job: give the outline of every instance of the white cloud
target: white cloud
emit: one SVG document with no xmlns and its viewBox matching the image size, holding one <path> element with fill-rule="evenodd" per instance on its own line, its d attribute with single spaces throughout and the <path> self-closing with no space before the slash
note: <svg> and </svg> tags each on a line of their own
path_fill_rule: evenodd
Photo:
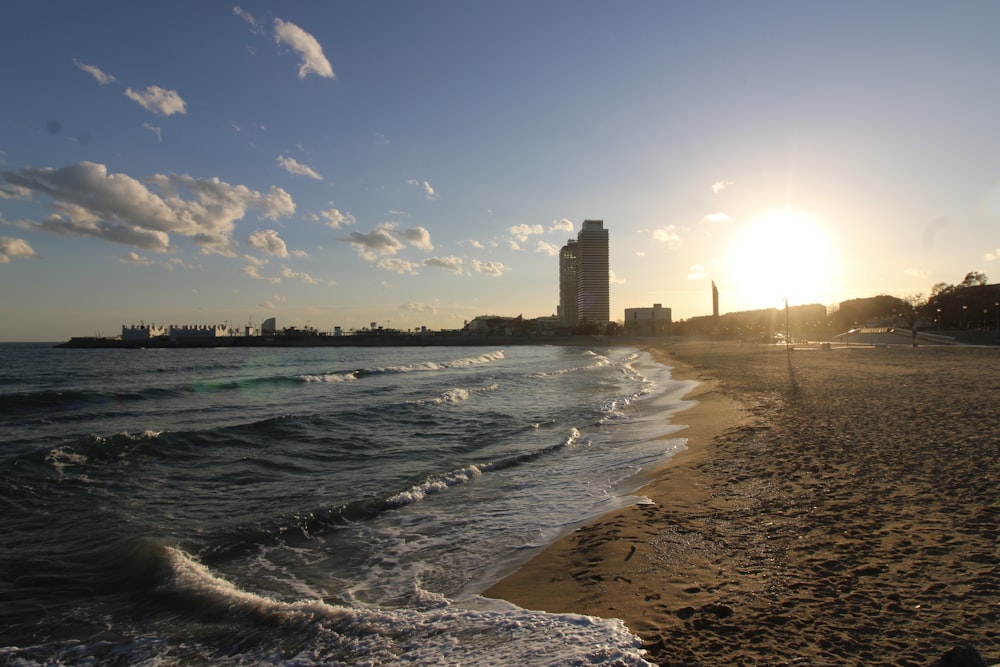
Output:
<svg viewBox="0 0 1000 667">
<path fill-rule="evenodd" d="M 626 279 L 623 278 L 621 279 L 618 278 L 613 270 L 609 270 L 609 284 L 626 284 Z"/>
<path fill-rule="evenodd" d="M 705 269 L 704 265 L 700 264 L 695 264 L 690 267 L 688 276 L 688 280 L 698 280 L 703 278 L 707 275 Z"/>
<path fill-rule="evenodd" d="M 418 227 L 397 232 L 395 223 L 387 222 L 379 225 L 370 233 L 353 232 L 344 240 L 352 245 L 362 259 L 373 262 L 381 258 L 395 255 L 406 245 L 410 245 L 426 251 L 433 250 L 429 232 L 424 227 Z"/>
<path fill-rule="evenodd" d="M 7 185 L 0 185 L 0 199 L 15 200 L 27 200 L 31 198 L 31 190 L 27 187 L 9 184 Z"/>
<path fill-rule="evenodd" d="M 345 240 L 353 246 L 363 260 L 375 262 L 381 256 L 394 255 L 405 246 L 393 233 L 395 225 L 391 223 L 383 223 L 368 233 L 353 231 Z"/>
<path fill-rule="evenodd" d="M 263 277 L 260 275 L 257 267 L 253 265 L 247 265 L 241 268 L 241 272 L 250 277 L 259 280 L 263 280 Z"/>
<path fill-rule="evenodd" d="M 248 23 L 251 28 L 251 33 L 260 34 L 263 32 L 263 28 L 256 19 L 256 18 L 238 6 L 234 6 L 233 11 L 236 16 L 238 16 Z"/>
<path fill-rule="evenodd" d="M 73 62 L 76 67 L 89 74 L 101 85 L 106 85 L 115 81 L 115 77 L 102 71 L 99 67 L 83 63 L 74 57 Z"/>
<path fill-rule="evenodd" d="M 328 226 L 334 229 L 338 229 L 347 225 L 352 225 L 356 223 L 354 216 L 349 213 L 344 213 L 335 208 L 330 208 L 322 211 L 317 215 L 312 215 L 313 221 L 322 221 Z"/>
<path fill-rule="evenodd" d="M 562 232 L 571 233 L 575 230 L 575 226 L 573 222 L 565 218 L 558 221 L 555 221 L 549 229 L 550 232 Z"/>
<path fill-rule="evenodd" d="M 557 245 L 538 239 L 535 251 L 537 253 L 543 253 L 552 256 L 558 256 L 560 249 Z"/>
<path fill-rule="evenodd" d="M 905 269 L 905 275 L 916 278 L 922 278 L 922 279 L 930 277 L 931 272 L 927 270 L 910 267 L 910 268 Z"/>
<path fill-rule="evenodd" d="M 315 170 L 308 166 L 300 163 L 293 158 L 279 155 L 277 159 L 277 164 L 291 174 L 307 176 L 316 180 L 323 180 L 322 176 L 318 174 Z"/>
<path fill-rule="evenodd" d="M 523 242 L 527 241 L 528 237 L 532 235 L 543 234 L 544 230 L 542 226 L 537 224 L 535 225 L 519 224 L 521 225 L 512 226 L 507 229 L 518 241 Z"/>
<path fill-rule="evenodd" d="M 169 90 L 154 86 L 147 86 L 145 91 L 137 91 L 130 88 L 126 89 L 125 95 L 152 113 L 168 116 L 178 113 L 183 114 L 187 113 L 185 102 L 175 90 Z"/>
<path fill-rule="evenodd" d="M 284 43 L 297 52 L 302 60 L 298 75 L 301 80 L 312 73 L 324 78 L 334 78 L 334 73 L 331 65 L 324 55 L 321 45 L 314 37 L 293 23 L 284 21 L 276 17 L 274 21 L 276 41 L 280 44 Z"/>
<path fill-rule="evenodd" d="M 118 259 L 124 263 L 128 263 L 145 266 L 151 265 L 155 262 L 148 258 L 144 257 L 133 251 L 131 251 Z"/>
<path fill-rule="evenodd" d="M 471 240 L 466 242 L 474 248 L 479 249 L 484 249 L 484 247 L 482 243 L 478 241 L 474 240 Z"/>
<path fill-rule="evenodd" d="M 4 264 L 9 263 L 11 258 L 19 257 L 36 258 L 37 254 L 25 240 L 11 237 L 0 237 L 0 264 Z"/>
<path fill-rule="evenodd" d="M 423 261 L 423 265 L 441 268 L 460 274 L 463 272 L 463 262 L 462 258 L 454 256 L 446 256 L 444 257 L 434 257 L 428 258 Z"/>
<path fill-rule="evenodd" d="M 510 269 L 500 262 L 490 261 L 492 262 L 483 262 L 473 259 L 472 264 L 475 271 L 496 277 L 502 276 L 505 271 L 509 271 Z"/>
<path fill-rule="evenodd" d="M 711 187 L 714 193 L 718 193 L 733 185 L 733 182 L 729 181 L 720 180 L 713 183 Z"/>
<path fill-rule="evenodd" d="M 429 182 L 425 181 L 420 181 L 415 179 L 411 179 L 407 181 L 408 184 L 421 187 L 423 190 L 426 198 L 430 200 L 435 200 L 439 198 L 439 196 Z"/>
<path fill-rule="evenodd" d="M 652 231 L 652 238 L 656 241 L 666 243 L 673 248 L 680 240 L 677 228 L 673 225 L 668 225 L 668 226 Z"/>
<path fill-rule="evenodd" d="M 194 265 L 184 262 L 180 257 L 172 257 L 161 263 L 163 267 L 169 270 L 173 270 L 177 268 L 182 268 L 190 271 L 196 268 Z"/>
<path fill-rule="evenodd" d="M 147 129 L 155 134 L 158 140 L 158 142 L 162 143 L 162 133 L 160 127 L 153 126 L 147 123 L 143 123 L 143 128 Z"/>
<path fill-rule="evenodd" d="M 380 259 L 377 264 L 380 268 L 401 274 L 410 275 L 418 275 L 418 271 L 419 265 L 404 259 L 392 257 Z"/>
<path fill-rule="evenodd" d="M 420 226 L 403 231 L 403 236 L 408 244 L 428 252 L 432 251 L 434 247 L 431 242 L 429 230 Z"/>
<path fill-rule="evenodd" d="M 170 234 L 176 234 L 191 238 L 205 253 L 234 254 L 233 232 L 237 221 L 243 219 L 250 208 L 259 209 L 265 218 L 275 219 L 295 213 L 295 205 L 289 194 L 274 186 L 266 195 L 241 185 L 231 185 L 217 178 L 198 179 L 185 175 L 155 175 L 139 181 L 125 174 L 109 173 L 105 165 L 89 162 L 82 162 L 62 168 L 27 168 L 4 172 L 3 177 L 9 184 L 51 197 L 53 213 L 35 226 L 57 234 L 96 238 L 160 252 L 171 251 Z"/>
<path fill-rule="evenodd" d="M 255 266 L 262 266 L 268 264 L 269 260 L 266 258 L 257 257 L 252 255 L 247 254 L 243 254 L 239 258 Z"/>
<path fill-rule="evenodd" d="M 318 281 L 306 273 L 295 271 L 287 266 L 282 268 L 282 277 L 289 279 L 294 280 L 308 284 L 317 284 Z"/>
<path fill-rule="evenodd" d="M 984 258 L 987 261 L 993 261 L 1000 258 L 1000 247 L 992 251 L 985 253 Z"/>
<path fill-rule="evenodd" d="M 277 231 L 272 229 L 254 232 L 249 235 L 248 242 L 250 246 L 279 257 L 286 259 L 289 255 L 286 244 L 279 236 Z"/>
<path fill-rule="evenodd" d="M 437 311 L 437 304 L 433 304 L 414 302 L 407 302 L 399 306 L 399 310 L 410 312 L 428 314 L 435 314 Z"/>
<path fill-rule="evenodd" d="M 704 216 L 704 220 L 711 223 L 727 223 L 732 221 L 732 218 L 728 215 L 722 212 L 718 212 Z"/>
<path fill-rule="evenodd" d="M 273 284 L 278 284 L 282 281 L 278 276 L 268 277 L 262 276 L 259 272 L 257 266 L 251 265 L 242 266 L 241 272 L 245 275 L 254 279 L 266 281 Z"/>
</svg>

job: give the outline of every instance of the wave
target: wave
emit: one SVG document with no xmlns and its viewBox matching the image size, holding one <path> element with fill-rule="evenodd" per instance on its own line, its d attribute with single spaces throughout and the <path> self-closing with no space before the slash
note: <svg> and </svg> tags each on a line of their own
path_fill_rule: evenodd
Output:
<svg viewBox="0 0 1000 667">
<path fill-rule="evenodd" d="M 453 388 L 445 391 L 437 397 L 429 399 L 421 399 L 413 402 L 413 404 L 420 405 L 434 405 L 459 404 L 467 401 L 477 395 L 487 393 L 491 393 L 499 390 L 499 385 L 495 383 L 487 386 L 468 389 L 462 388 Z"/>
<path fill-rule="evenodd" d="M 371 376 L 462 368 L 492 363 L 506 358 L 502 349 L 472 357 L 394 366 L 353 369 L 339 369 L 310 373 L 268 375 L 257 377 L 224 378 L 200 380 L 184 386 L 138 388 L 126 391 L 90 390 L 81 389 L 67 390 L 43 390 L 0 394 L 0 417 L 38 418 L 39 413 L 72 412 L 125 403 L 177 399 L 196 394 L 249 390 L 257 387 L 320 383 L 348 382 Z"/>
<path fill-rule="evenodd" d="M 108 436 L 91 435 L 81 440 L 51 449 L 45 454 L 45 461 L 59 472 L 68 467 L 76 467 L 111 462 L 125 457 L 134 450 L 157 440 L 162 432 L 150 430 L 145 430 L 138 433 L 123 432 Z"/>
<path fill-rule="evenodd" d="M 545 378 L 556 377 L 604 368 L 612 364 L 612 360 L 608 357 L 602 354 L 589 350 L 584 354 L 592 359 L 590 363 L 580 366 L 565 368 L 553 371 L 539 371 L 528 376 L 535 378 Z"/>
<path fill-rule="evenodd" d="M 164 556 L 168 571 L 161 589 L 184 601 L 184 607 L 199 616 L 247 622 L 251 627 L 243 629 L 226 624 L 237 633 L 240 646 L 254 646 L 248 657 L 259 663 L 262 654 L 270 653 L 272 642 L 297 646 L 297 655 L 283 654 L 283 664 L 358 664 L 381 665 L 418 664 L 516 664 L 530 655 L 535 664 L 649 665 L 642 658 L 641 642 L 620 621 L 575 615 L 555 615 L 509 607 L 502 610 L 463 609 L 441 596 L 426 596 L 427 608 L 384 609 L 330 604 L 319 598 L 284 601 L 245 590 L 221 577 L 180 549 L 166 546 Z M 463 637 L 476 637 L 474 642 L 459 641 Z M 261 626 L 281 633 L 260 632 Z"/>
<path fill-rule="evenodd" d="M 565 450 L 581 446 L 585 442 L 579 430 L 572 428 L 561 441 L 543 448 L 481 463 L 472 463 L 441 473 L 432 474 L 404 489 L 386 494 L 355 499 L 333 507 L 325 507 L 278 519 L 269 525 L 254 524 L 232 534 L 220 535 L 206 551 L 214 558 L 229 558 L 253 548 L 257 545 L 278 540 L 295 542 L 327 534 L 348 525 L 376 520 L 385 514 L 424 501 L 430 497 L 472 482 L 483 475 L 531 463 Z"/>
<path fill-rule="evenodd" d="M 465 357 L 448 361 L 429 361 L 411 364 L 357 370 L 359 376 L 374 374 L 391 373 L 407 373 L 423 371 L 434 371 L 446 369 L 463 368 L 487 364 L 505 359 L 505 354 L 501 349 L 474 357 Z"/>
<path fill-rule="evenodd" d="M 183 395 L 175 389 L 155 388 L 148 388 L 143 390 L 123 391 L 80 390 L 44 390 L 22 393 L 10 393 L 0 394 L 0 415 L 15 417 L 19 416 L 36 417 L 40 411 L 66 411 L 87 410 L 115 403 L 167 399 Z"/>
<path fill-rule="evenodd" d="M 397 374 L 458 368 L 464 368 L 491 363 L 506 358 L 502 349 L 473 357 L 466 357 L 442 361 L 431 361 L 393 366 L 328 370 L 311 373 L 301 373 L 291 376 L 282 375 L 211 383 L 203 383 L 199 386 L 210 389 L 221 389 L 242 388 L 252 384 L 313 383 L 330 383 L 351 382 L 367 377 L 390 374 Z"/>
<path fill-rule="evenodd" d="M 460 606 L 440 595 L 426 595 L 422 605 L 393 609 L 332 604 L 319 597 L 285 600 L 247 589 L 220 575 L 177 546 L 149 545 L 136 555 L 145 571 L 155 570 L 155 580 L 146 590 L 144 608 L 154 604 L 163 620 L 147 629 L 140 620 L 131 630 L 116 628 L 115 639 L 72 640 L 25 647 L 11 646 L 0 648 L 0 663 L 24 665 L 113 664 L 185 665 L 189 664 L 238 665 L 256 664 L 341 665 L 463 664 L 472 667 L 501 664 L 646 666 L 640 641 L 619 620 L 522 610 L 511 605 L 484 604 L 484 609 Z"/>
<path fill-rule="evenodd" d="M 309 383 L 333 383 L 357 380 L 359 371 L 349 371 L 345 372 L 336 372 L 317 374 L 305 374 L 295 376 L 298 381 Z"/>
</svg>

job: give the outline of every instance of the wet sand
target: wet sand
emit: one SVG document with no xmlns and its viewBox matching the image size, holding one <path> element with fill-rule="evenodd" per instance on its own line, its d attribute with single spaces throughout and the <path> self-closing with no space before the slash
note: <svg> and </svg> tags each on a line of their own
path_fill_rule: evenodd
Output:
<svg viewBox="0 0 1000 667">
<path fill-rule="evenodd" d="M 664 665 L 931 665 L 954 645 L 972 646 L 991 664 L 1000 660 L 1000 348 L 904 347 L 788 351 L 776 346 L 689 343 L 665 347 L 655 352 L 681 378 L 700 379 L 696 406 L 673 417 L 689 447 L 654 475 L 642 492 L 656 504 L 624 508 L 574 532 L 485 593 L 528 608 L 620 618 L 644 640 L 651 661 Z"/>
</svg>

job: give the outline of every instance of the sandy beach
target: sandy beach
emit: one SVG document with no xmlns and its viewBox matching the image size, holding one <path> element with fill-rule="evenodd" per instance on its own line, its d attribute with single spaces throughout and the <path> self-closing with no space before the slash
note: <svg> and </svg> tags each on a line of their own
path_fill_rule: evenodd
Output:
<svg viewBox="0 0 1000 667">
<path fill-rule="evenodd" d="M 1000 348 L 908 346 L 821 350 L 752 345 L 683 343 L 655 350 L 658 359 L 673 367 L 674 377 L 699 379 L 695 407 L 674 416 L 689 447 L 653 475 L 643 493 L 656 503 L 620 510 L 570 534 L 485 593 L 528 608 L 620 618 L 644 641 L 650 661 L 663 665 L 933 665 L 953 646 L 973 646 L 991 665 L 1000 659 Z"/>
</svg>

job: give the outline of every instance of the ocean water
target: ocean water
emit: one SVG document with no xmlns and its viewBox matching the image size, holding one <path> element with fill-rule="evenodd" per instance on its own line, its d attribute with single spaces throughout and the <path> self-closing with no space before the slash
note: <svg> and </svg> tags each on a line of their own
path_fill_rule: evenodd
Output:
<svg viewBox="0 0 1000 667">
<path fill-rule="evenodd" d="M 668 421 L 694 383 L 677 381 L 643 351 L 624 347 L 352 348 L 169 350 L 61 350 L 38 344 L 0 344 L 0 665 L 642 665 L 640 642 L 619 621 L 527 610 L 479 594 L 554 539 L 600 513 L 635 502 L 640 471 L 659 464 L 684 445 Z"/>
</svg>

